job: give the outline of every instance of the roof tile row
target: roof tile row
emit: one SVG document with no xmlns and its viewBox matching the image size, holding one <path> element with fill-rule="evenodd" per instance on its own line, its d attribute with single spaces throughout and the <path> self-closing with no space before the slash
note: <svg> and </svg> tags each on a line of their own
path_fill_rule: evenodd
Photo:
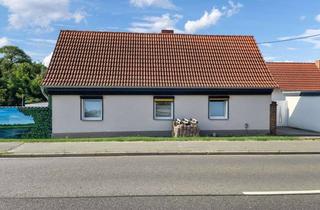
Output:
<svg viewBox="0 0 320 210">
<path fill-rule="evenodd" d="M 154 34 L 103 32 L 61 31 L 49 68 L 43 83 L 44 86 L 67 87 L 72 86 L 97 87 L 183 87 L 230 88 L 270 88 L 277 87 L 262 57 L 253 37 L 249 36 L 224 36 L 165 34 Z"/>
<path fill-rule="evenodd" d="M 320 91 L 320 70 L 315 63 L 300 63 L 278 62 L 268 62 L 267 65 L 273 76 L 275 80 L 279 85 L 282 90 L 291 91 Z"/>
</svg>

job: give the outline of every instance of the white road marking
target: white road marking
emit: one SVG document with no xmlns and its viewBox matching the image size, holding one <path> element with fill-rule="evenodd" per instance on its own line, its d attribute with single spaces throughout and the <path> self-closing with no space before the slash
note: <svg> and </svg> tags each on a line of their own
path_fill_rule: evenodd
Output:
<svg viewBox="0 0 320 210">
<path fill-rule="evenodd" d="M 244 195 L 289 195 L 306 194 L 320 194 L 320 190 L 306 190 L 304 191 L 259 191 L 253 192 L 255 191 L 249 192 L 243 192 Z"/>
</svg>

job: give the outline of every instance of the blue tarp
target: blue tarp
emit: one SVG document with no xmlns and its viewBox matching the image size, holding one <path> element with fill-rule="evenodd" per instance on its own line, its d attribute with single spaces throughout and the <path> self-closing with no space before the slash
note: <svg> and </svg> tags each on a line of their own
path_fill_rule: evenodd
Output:
<svg viewBox="0 0 320 210">
<path fill-rule="evenodd" d="M 27 116 L 20 112 L 18 108 L 0 108 L 0 125 L 20 125 L 29 124 L 33 124 L 34 122 L 33 118 L 31 116 Z"/>
</svg>

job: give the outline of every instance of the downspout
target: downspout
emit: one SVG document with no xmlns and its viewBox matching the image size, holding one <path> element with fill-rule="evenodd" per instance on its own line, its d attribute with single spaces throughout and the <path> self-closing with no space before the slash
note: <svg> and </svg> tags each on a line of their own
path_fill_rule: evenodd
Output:
<svg viewBox="0 0 320 210">
<path fill-rule="evenodd" d="M 42 86 L 40 86 L 41 91 L 43 95 L 47 100 L 48 102 L 49 98 L 49 97 L 45 91 L 45 88 Z"/>
</svg>

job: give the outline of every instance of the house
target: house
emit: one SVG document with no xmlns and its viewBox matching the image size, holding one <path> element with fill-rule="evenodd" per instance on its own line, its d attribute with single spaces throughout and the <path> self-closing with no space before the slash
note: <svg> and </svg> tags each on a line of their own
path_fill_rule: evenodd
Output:
<svg viewBox="0 0 320 210">
<path fill-rule="evenodd" d="M 132 135 L 165 136 L 171 135 L 172 125 L 172 120 L 178 118 L 197 118 L 202 135 L 223 134 L 264 134 L 269 133 L 271 118 L 270 106 L 273 89 L 278 87 L 266 65 L 253 36 L 225 36 L 176 34 L 170 30 L 164 30 L 160 33 L 135 33 L 113 32 L 73 31 L 61 31 L 43 85 L 51 99 L 53 136 L 125 136 Z"/>
<path fill-rule="evenodd" d="M 277 102 L 278 106 L 277 118 L 278 126 L 286 126 L 320 132 L 320 61 L 316 61 L 315 63 L 297 63 L 287 62 L 283 63 L 279 62 L 274 62 L 266 63 L 275 80 L 279 84 L 279 88 L 275 89 L 272 95 L 272 99 Z"/>
</svg>

